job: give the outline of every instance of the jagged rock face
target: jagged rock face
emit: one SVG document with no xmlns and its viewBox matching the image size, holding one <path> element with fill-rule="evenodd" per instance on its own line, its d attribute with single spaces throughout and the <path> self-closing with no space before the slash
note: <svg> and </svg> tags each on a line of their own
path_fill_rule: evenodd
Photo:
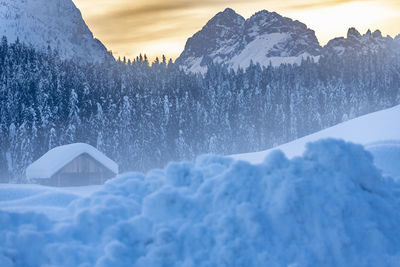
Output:
<svg viewBox="0 0 400 267">
<path fill-rule="evenodd" d="M 394 42 L 391 37 L 383 37 L 379 29 L 372 33 L 369 29 L 363 36 L 354 28 L 350 28 L 346 38 L 344 37 L 336 38 L 328 42 L 328 43 L 323 50 L 325 54 L 345 55 L 349 53 L 355 53 L 362 54 L 375 53 L 382 49 L 392 49 Z"/>
<path fill-rule="evenodd" d="M 280 16 L 280 15 L 274 12 L 271 13 L 264 10 L 257 13 L 245 22 L 245 43 L 249 44 L 254 41 L 260 36 L 272 34 L 281 34 L 285 36 L 284 40 L 276 44 L 273 48 L 268 51 L 267 57 L 271 57 L 275 56 L 279 57 L 298 56 L 304 53 L 308 53 L 311 55 L 318 55 L 320 48 L 318 41 L 313 30 L 308 29 L 306 25 L 298 21 L 294 21 L 288 18 Z"/>
<path fill-rule="evenodd" d="M 57 50 L 60 56 L 65 59 L 74 59 L 85 62 L 101 61 L 106 57 L 110 57 L 105 47 L 99 40 L 95 39 L 82 17 L 80 12 L 71 0 L 0 0 L 0 36 L 6 36 L 11 43 L 18 38 L 22 42 L 30 44 L 39 49 L 47 49 L 49 45 L 53 49 Z"/>
<path fill-rule="evenodd" d="M 198 32 L 192 37 L 188 39 L 185 49 L 180 58 L 200 58 L 204 57 L 203 63 L 207 63 L 207 59 L 219 58 L 220 60 L 225 60 L 231 58 L 238 50 L 241 42 L 245 19 L 230 9 L 228 9 L 219 13 L 206 24 L 202 30 Z"/>
<path fill-rule="evenodd" d="M 394 40 L 396 45 L 397 45 L 397 47 L 400 51 L 400 34 L 396 36 Z"/>
<path fill-rule="evenodd" d="M 234 69 L 241 67 L 245 68 L 249 66 L 251 61 L 266 66 L 271 65 L 279 65 L 283 63 L 300 63 L 303 58 L 310 57 L 317 57 L 320 53 L 321 48 L 313 30 L 308 29 L 306 25 L 300 22 L 283 17 L 274 12 L 262 11 L 256 13 L 250 18 L 246 20 L 231 9 L 227 9 L 223 12 L 219 13 L 212 19 L 207 24 L 204 28 L 188 40 L 184 51 L 176 62 L 185 69 L 191 72 L 204 72 L 211 61 L 224 64 Z"/>
</svg>

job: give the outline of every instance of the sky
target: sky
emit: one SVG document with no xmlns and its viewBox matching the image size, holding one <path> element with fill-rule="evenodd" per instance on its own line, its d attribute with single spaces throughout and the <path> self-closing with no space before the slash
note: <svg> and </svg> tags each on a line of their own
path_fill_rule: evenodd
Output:
<svg viewBox="0 0 400 267">
<path fill-rule="evenodd" d="M 299 20 L 315 31 L 319 41 L 323 45 L 333 38 L 346 35 L 348 28 L 355 27 L 363 34 L 369 29 L 373 30 L 380 29 L 384 35 L 389 35 L 393 37 L 400 33 L 400 0 L 262 0 L 110 0 L 72 0 L 81 11 L 86 22 L 96 37 L 101 40 L 116 57 L 122 57 L 133 58 L 140 54 L 147 54 L 150 59 L 163 55 L 175 59 L 183 50 L 187 39 L 202 28 L 214 15 L 228 7 L 232 8 L 239 14 L 246 18 L 258 11 L 265 9 L 269 11 L 273 11 L 290 18 Z"/>
</svg>

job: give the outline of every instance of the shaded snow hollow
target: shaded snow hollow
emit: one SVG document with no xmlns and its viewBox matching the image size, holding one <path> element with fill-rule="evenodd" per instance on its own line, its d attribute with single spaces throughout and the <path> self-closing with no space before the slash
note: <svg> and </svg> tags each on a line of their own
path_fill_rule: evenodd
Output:
<svg viewBox="0 0 400 267">
<path fill-rule="evenodd" d="M 110 181 L 99 191 L 88 197 L 81 197 L 71 201 L 65 209 L 67 216 L 63 219 L 53 220 L 39 212 L 13 212 L 2 209 L 7 201 L 0 202 L 0 266 L 229 266 L 397 266 L 400 261 L 400 232 L 398 224 L 400 218 L 399 187 L 392 179 L 385 179 L 374 165 L 372 155 L 361 146 L 337 140 L 329 139 L 308 144 L 303 155 L 290 160 L 280 151 L 273 152 L 261 163 L 257 165 L 224 157 L 212 156 L 199 157 L 195 163 L 172 163 L 164 170 L 155 170 L 146 175 L 136 174 L 127 174 Z"/>
</svg>

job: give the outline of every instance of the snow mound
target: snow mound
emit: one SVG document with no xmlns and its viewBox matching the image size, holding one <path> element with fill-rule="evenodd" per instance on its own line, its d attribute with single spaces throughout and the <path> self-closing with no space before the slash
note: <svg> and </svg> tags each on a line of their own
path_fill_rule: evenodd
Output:
<svg viewBox="0 0 400 267">
<path fill-rule="evenodd" d="M 14 212 L 14 211 L 21 212 L 38 212 L 44 214 L 50 218 L 57 219 L 61 219 L 70 216 L 66 207 L 73 201 L 84 196 L 87 196 L 98 190 L 101 186 L 93 186 L 74 188 L 57 188 L 34 185 L 24 185 L 0 184 L 0 209 L 5 211 Z"/>
<path fill-rule="evenodd" d="M 338 140 L 329 139 L 308 144 L 303 156 L 289 159 L 280 151 L 274 151 L 261 163 L 257 165 L 224 157 L 212 156 L 202 156 L 194 163 L 172 163 L 164 170 L 156 170 L 146 174 L 126 174 L 106 183 L 102 189 L 90 196 L 72 201 L 67 208 L 71 215 L 68 219 L 56 221 L 36 212 L 20 213 L 5 211 L 0 205 L 0 266 L 211 266 L 397 266 L 400 261 L 400 231 L 398 225 L 400 217 L 399 186 L 391 179 L 385 179 L 373 163 L 373 156 L 361 146 Z"/>
<path fill-rule="evenodd" d="M 394 178 L 400 182 L 400 169 L 399 165 L 400 161 L 400 141 L 386 141 L 384 142 L 378 142 L 366 145 L 366 148 L 373 154 L 374 158 L 374 163 L 379 169 L 383 170 L 383 174 Z"/>
</svg>

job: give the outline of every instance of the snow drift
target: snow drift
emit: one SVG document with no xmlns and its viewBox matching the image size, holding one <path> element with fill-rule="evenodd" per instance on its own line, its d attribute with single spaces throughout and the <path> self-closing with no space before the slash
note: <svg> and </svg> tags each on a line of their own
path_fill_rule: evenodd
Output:
<svg viewBox="0 0 400 267">
<path fill-rule="evenodd" d="M 280 151 L 273 152 L 259 165 L 217 156 L 202 156 L 194 163 L 172 163 L 164 170 L 155 170 L 146 175 L 136 174 L 123 175 L 109 182 L 99 191 L 90 196 L 72 200 L 66 209 L 68 216 L 61 220 L 54 220 L 39 212 L 16 213 L 4 210 L 0 212 L 0 266 L 219 266 L 397 266 L 400 261 L 400 232 L 398 224 L 400 218 L 399 187 L 392 179 L 384 178 L 374 164 L 372 155 L 361 146 L 331 139 L 308 144 L 303 156 L 289 159 Z"/>
<path fill-rule="evenodd" d="M 272 150 L 277 149 L 281 150 L 290 158 L 302 155 L 305 149 L 307 143 L 316 141 L 322 139 L 331 138 L 342 139 L 351 142 L 359 143 L 365 145 L 369 150 L 369 144 L 375 145 L 383 144 L 389 140 L 400 140 L 400 105 L 394 107 L 365 115 L 339 124 L 310 135 L 297 139 L 293 141 L 265 151 L 233 155 L 231 156 L 236 159 L 248 161 L 257 164 L 262 162 L 263 160 Z"/>
</svg>

